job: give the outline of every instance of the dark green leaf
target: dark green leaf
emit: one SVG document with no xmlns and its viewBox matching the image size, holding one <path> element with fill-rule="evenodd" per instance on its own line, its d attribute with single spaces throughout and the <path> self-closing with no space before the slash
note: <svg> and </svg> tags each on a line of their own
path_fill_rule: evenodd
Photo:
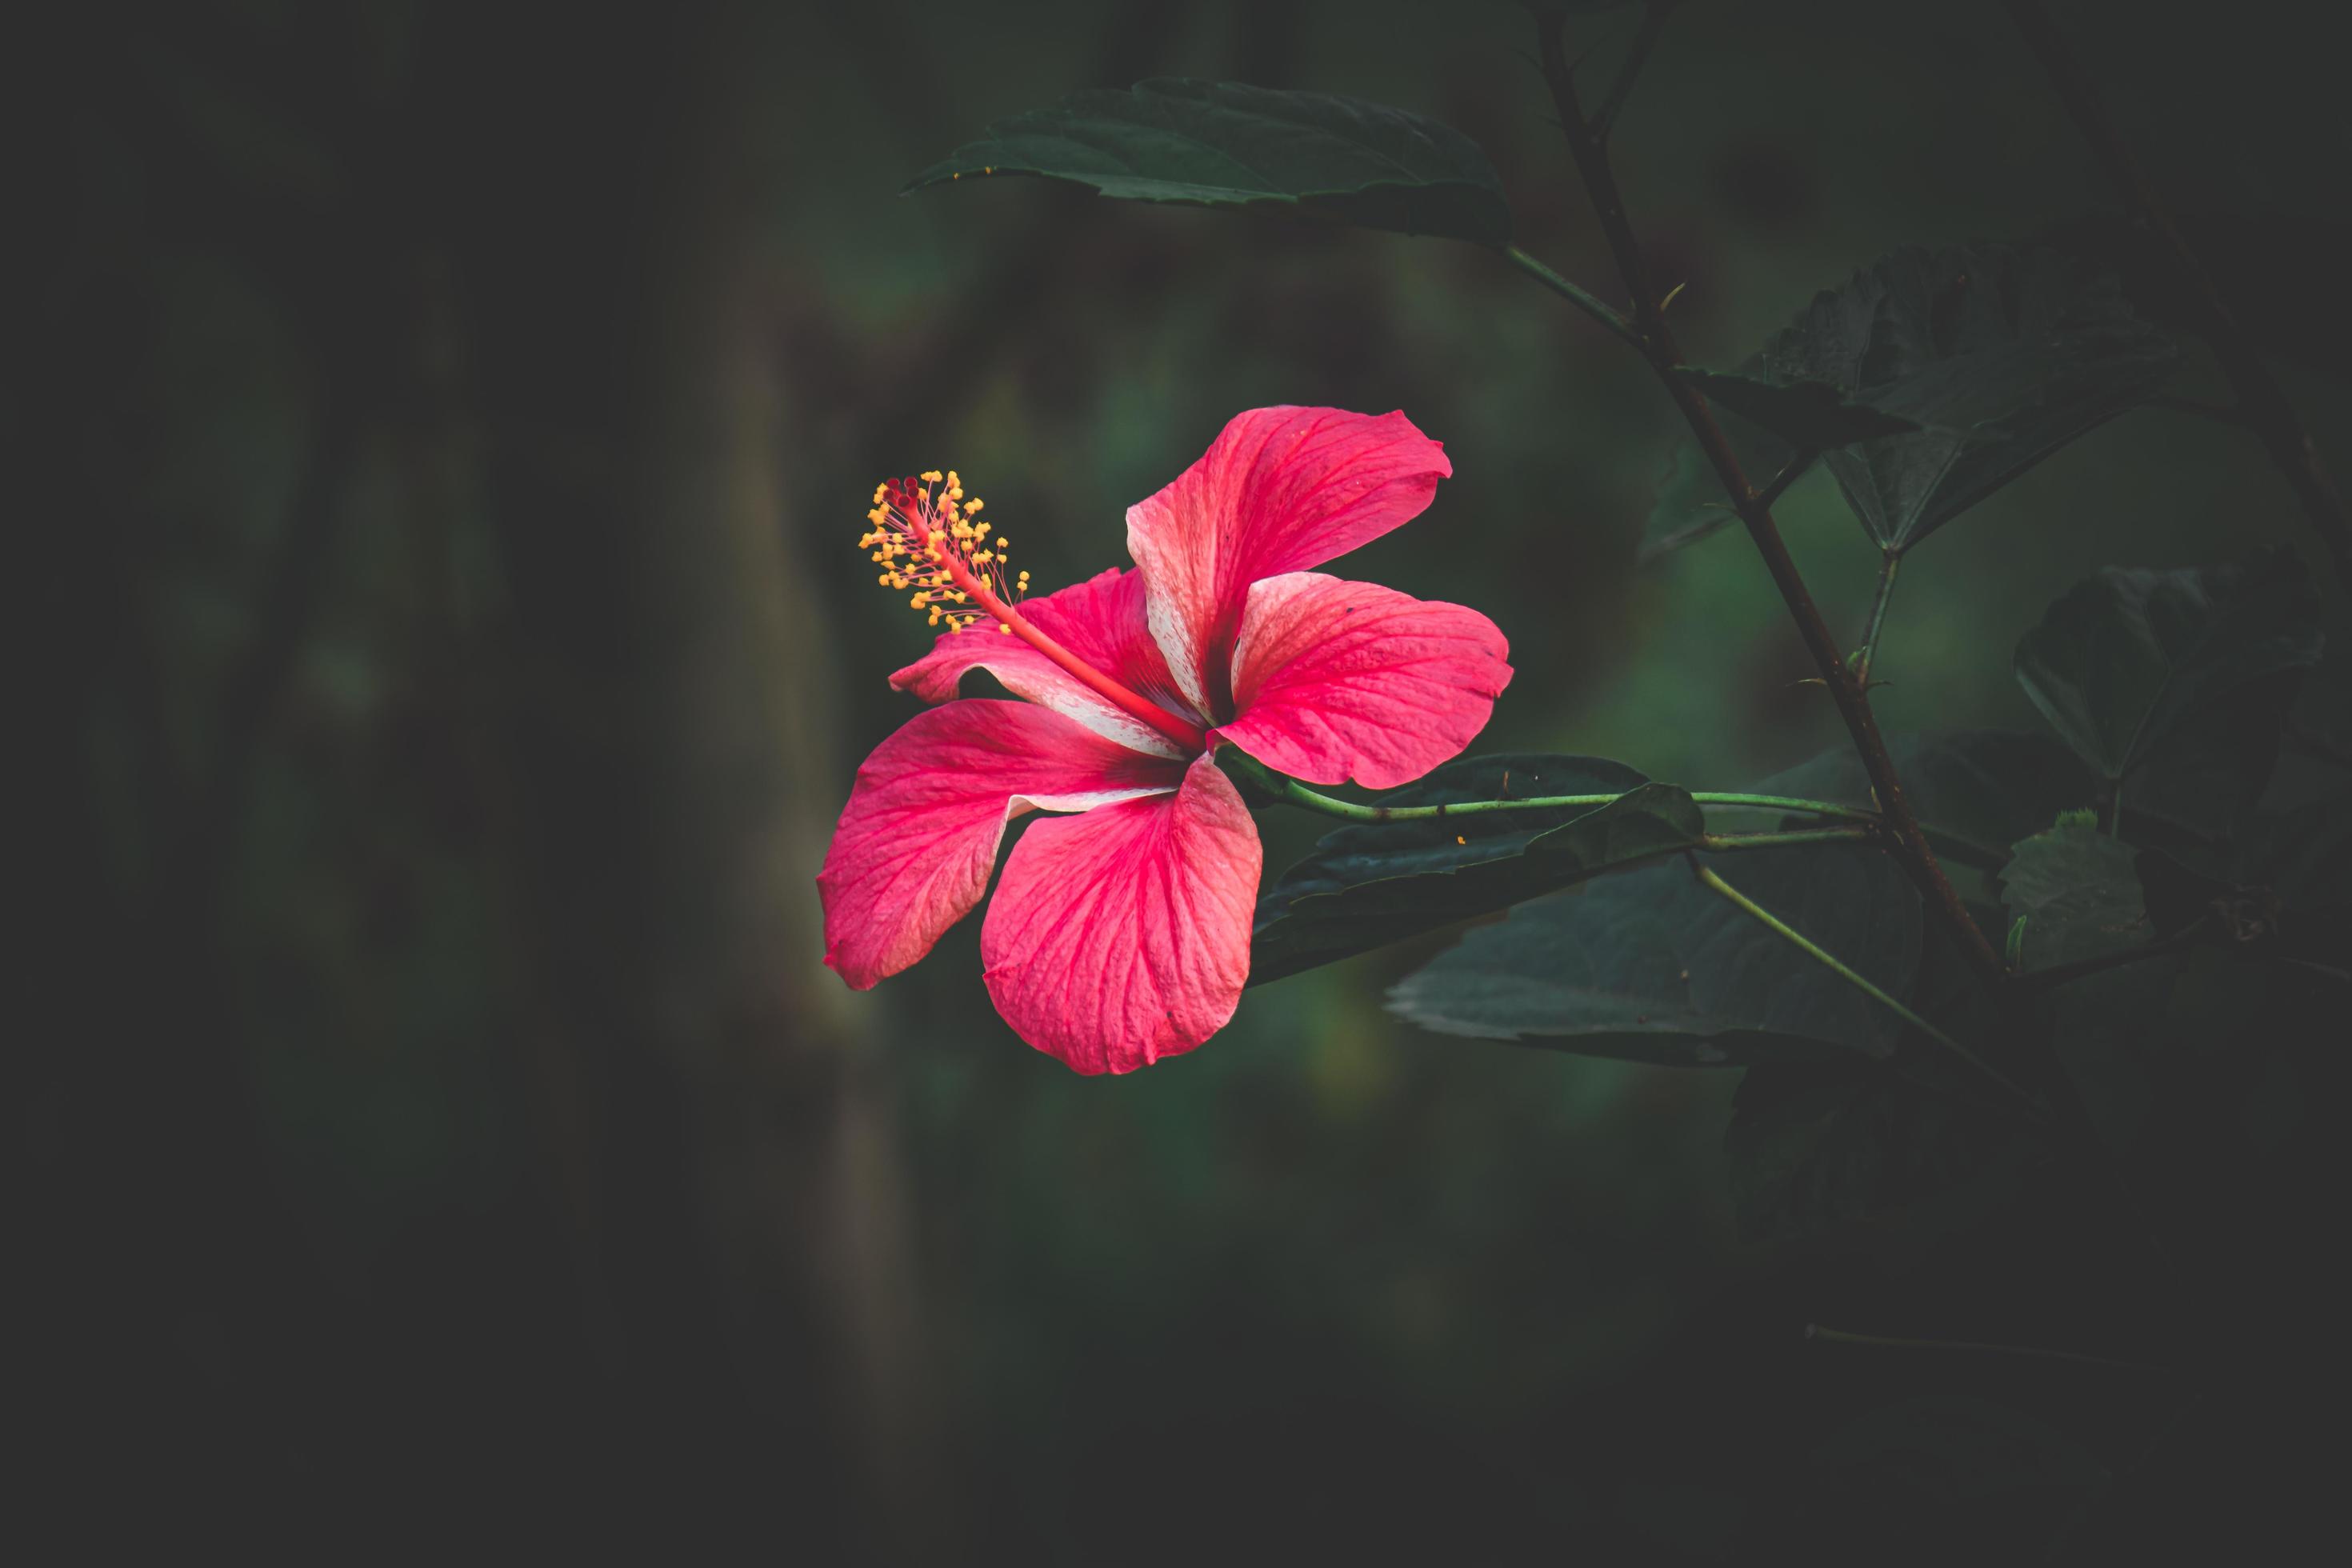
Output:
<svg viewBox="0 0 2352 1568">
<path fill-rule="evenodd" d="M 1986 729 L 1938 735 L 1890 737 L 1889 750 L 1913 809 L 1944 851 L 1988 868 L 2003 864 L 2016 841 L 2049 826 L 2062 811 L 2091 805 L 2097 795 L 2097 781 L 2062 744 L 2044 733 Z M 1753 786 L 1758 791 L 1871 808 L 1874 804 L 1866 775 L 1852 746 L 1842 745 Z"/>
<path fill-rule="evenodd" d="M 2168 571 L 2109 568 L 2077 584 L 2020 641 L 2013 664 L 2021 685 L 2069 745 L 2113 785 L 2145 771 L 2148 777 L 2126 793 L 2134 805 L 2194 827 L 2210 827 L 2250 807 L 2266 783 L 2277 752 L 2279 725 L 2302 672 L 2316 662 L 2324 640 L 2317 592 L 2294 552 L 2277 545 L 2228 565 Z"/>
<path fill-rule="evenodd" d="M 1888 1055 L 1897 1028 L 1892 1016 L 1781 938 L 1696 882 L 1684 865 L 1665 864 L 1600 879 L 1579 890 L 1521 906 L 1504 922 L 1481 928 L 1391 991 L 1391 1009 L 1435 1032 L 1526 1042 L 1583 1053 L 1680 1065 L 1838 1060 Z M 1891 994 L 1904 994 L 1920 963 L 1919 904 L 1909 884 L 1883 853 L 1845 843 L 1746 852 L 1716 861 L 1725 879 Z"/>
<path fill-rule="evenodd" d="M 2001 873 L 2004 904 L 2011 915 L 2024 920 L 2021 952 L 2028 971 L 2103 955 L 2147 943 L 2154 938 L 2136 864 L 2137 851 L 2078 816 L 2017 844 L 2014 857 Z"/>
<path fill-rule="evenodd" d="M 2054 251 L 1979 244 L 1937 252 L 1908 247 L 1858 273 L 1843 289 L 1823 293 L 1762 351 L 1759 374 L 1772 381 L 1824 383 L 1860 403 L 1915 421 L 1922 429 L 1828 453 L 1825 461 L 1866 529 L 1884 547 L 1905 550 L 2068 442 L 2145 397 L 2171 372 L 2177 352 L 2169 336 L 2134 315 L 2112 280 Z"/>
<path fill-rule="evenodd" d="M 1738 413 L 1801 450 L 1822 451 L 1865 440 L 1916 432 L 1920 428 L 1916 421 L 1853 399 L 1838 387 L 1816 380 L 1776 380 L 1755 374 L 1722 373 L 1683 367 L 1677 372 L 1711 401 Z M 1760 474 L 1749 476 L 1759 486 L 1771 476 Z"/>
<path fill-rule="evenodd" d="M 1458 760 L 1382 798 L 1382 804 L 1405 807 L 1562 795 L 1616 795 L 1608 805 L 1480 814 L 1348 826 L 1325 837 L 1309 857 L 1289 868 L 1259 902 L 1253 941 L 1251 984 L 1273 980 L 1515 904 L 1595 875 L 1696 844 L 1704 831 L 1702 816 L 1686 793 L 1603 759 L 1534 754 L 1506 754 Z"/>
<path fill-rule="evenodd" d="M 1120 198 L 1209 205 L 1290 205 L 1321 208 L 1362 226 L 1502 244 L 1511 237 L 1512 218 L 1498 179 L 1478 145 L 1447 125 L 1401 110 L 1339 96 L 1161 78 L 1128 90 L 1081 90 L 1054 106 L 1001 121 L 908 183 L 908 192 L 961 178 L 1008 173 L 1036 175 L 1083 184 Z"/>
</svg>

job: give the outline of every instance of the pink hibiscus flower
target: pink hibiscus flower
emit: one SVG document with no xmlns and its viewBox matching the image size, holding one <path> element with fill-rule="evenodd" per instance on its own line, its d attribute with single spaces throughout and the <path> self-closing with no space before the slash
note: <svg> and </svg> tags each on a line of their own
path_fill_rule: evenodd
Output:
<svg viewBox="0 0 2352 1568">
<path fill-rule="evenodd" d="M 890 482 L 877 489 L 866 546 L 891 585 L 950 630 L 891 683 L 936 704 L 882 743 L 861 767 L 818 880 L 826 917 L 826 963 L 859 990 L 909 966 L 983 896 L 1005 826 L 1028 810 L 1058 813 L 1029 827 L 1011 854 L 981 932 L 985 984 L 999 1011 L 1024 1038 L 1083 1073 L 1124 1072 L 1195 1047 L 1231 1018 L 1245 980 L 1262 849 L 1246 806 L 1209 753 L 1229 743 L 1279 772 L 1318 784 L 1401 785 L 1457 754 L 1482 728 L 1511 674 L 1505 637 L 1484 615 L 1308 570 L 1387 532 L 1423 511 L 1451 464 L 1405 416 L 1278 405 L 1234 416 L 1199 462 L 1127 515 L 1134 563 L 1034 601 L 953 472 Z M 957 698 L 961 677 L 983 668 L 1024 702 Z"/>
</svg>

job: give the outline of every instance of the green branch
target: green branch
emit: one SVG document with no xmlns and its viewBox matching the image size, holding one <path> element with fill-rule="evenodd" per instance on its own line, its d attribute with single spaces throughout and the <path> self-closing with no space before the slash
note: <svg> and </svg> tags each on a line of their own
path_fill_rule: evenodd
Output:
<svg viewBox="0 0 2352 1568">
<path fill-rule="evenodd" d="M 1702 884 L 1916 1029 L 1945 1047 L 2021 1101 L 2041 1110 L 2041 1102 L 2021 1087 L 1855 970 L 1736 889 L 1710 868 L 1694 859 L 1690 862 L 1694 876 Z"/>
<path fill-rule="evenodd" d="M 1853 825 L 1819 828 L 1740 834 L 1704 834 L 1699 847 L 1706 851 L 1735 851 L 1833 842 L 1873 842 L 1880 837 L 1882 830 L 1874 826 Z"/>
<path fill-rule="evenodd" d="M 1563 277 L 1516 245 L 1500 246 L 1498 253 L 1507 260 L 1591 317 L 1625 342 L 1640 348 L 1642 341 L 1633 325 L 1624 316 L 1593 294 Z"/>
<path fill-rule="evenodd" d="M 1626 792 L 1482 800 L 1406 806 L 1374 805 L 1348 801 L 1323 794 L 1276 772 L 1233 748 L 1227 748 L 1237 760 L 1236 765 L 1269 793 L 1291 805 L 1347 821 L 1364 823 L 1430 820 L 1514 811 L 1598 808 L 1620 800 Z M 1795 797 L 1739 793 L 1706 792 L 1691 795 L 1696 805 L 1764 809 L 1822 816 L 1874 826 L 1880 819 L 1874 812 L 1834 803 Z"/>
</svg>

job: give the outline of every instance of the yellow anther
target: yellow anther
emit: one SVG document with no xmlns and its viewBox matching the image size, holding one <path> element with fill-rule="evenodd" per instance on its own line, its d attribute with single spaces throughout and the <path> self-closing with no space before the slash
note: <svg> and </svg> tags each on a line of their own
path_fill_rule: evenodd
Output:
<svg viewBox="0 0 2352 1568">
<path fill-rule="evenodd" d="M 922 472 L 920 477 L 926 483 L 938 483 L 941 479 L 943 474 L 939 470 L 934 469 Z"/>
<path fill-rule="evenodd" d="M 977 497 L 964 503 L 964 509 L 967 513 L 976 513 L 983 510 L 984 501 Z"/>
</svg>

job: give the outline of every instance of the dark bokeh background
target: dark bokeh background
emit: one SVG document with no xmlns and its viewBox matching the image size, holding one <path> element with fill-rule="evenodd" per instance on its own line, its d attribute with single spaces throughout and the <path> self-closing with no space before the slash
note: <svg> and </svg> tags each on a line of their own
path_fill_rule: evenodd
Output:
<svg viewBox="0 0 2352 1568">
<path fill-rule="evenodd" d="M 210 0 L 54 7 L 10 43 L 24 116 L 7 362 L 20 911 L 35 928 L 6 1085 L 11 1484 L 81 1533 L 298 1539 L 332 1557 L 407 1537 L 570 1549 L 730 1541 L 795 1559 L 1720 1561 L 1810 1533 L 1790 1458 L 1853 1411 L 1903 1391 L 2012 1393 L 2115 1460 L 2172 1410 L 2161 1387 L 2083 1368 L 2016 1372 L 1806 1346 L 1803 1323 L 1988 1339 L 2021 1323 L 2132 1354 L 2134 1264 L 2084 1245 L 2066 1278 L 1982 1277 L 1870 1232 L 1778 1247 L 1736 1238 L 1718 1149 L 1735 1079 L 1420 1036 L 1379 1005 L 1424 945 L 1255 990 L 1209 1047 L 1127 1080 L 1082 1080 L 1020 1044 L 986 1006 L 970 921 L 914 973 L 856 995 L 824 970 L 814 874 L 857 759 L 912 710 L 883 682 L 927 637 L 853 548 L 877 477 L 956 465 L 1049 589 L 1122 559 L 1122 510 L 1190 463 L 1233 411 L 1277 401 L 1409 411 L 1456 464 L 1433 510 L 1346 569 L 1493 615 L 1520 671 L 1483 744 L 1602 753 L 1695 787 L 1736 788 L 1839 739 L 1760 566 L 1735 533 L 1640 570 L 1633 551 L 1675 431 L 1637 360 L 1482 251 L 1283 219 L 1112 204 L 1032 181 L 898 197 L 902 180 L 1002 114 L 1160 73 L 1349 92 L 1436 114 L 1490 150 L 1537 255 L 1612 294 L 1512 7 L 1375 3 L 546 6 Z M 1695 358 L 1735 363 L 1811 293 L 1899 243 L 2017 238 L 2116 204 L 1994 6 L 1695 3 L 1675 22 L 1620 126 L 1618 163 Z M 2147 411 L 2102 428 L 1937 537 L 1909 561 L 1878 668 L 1887 728 L 2032 722 L 2008 651 L 2048 599 L 2101 563 L 2190 564 L 2300 531 L 2286 489 L 2240 432 Z M 2184 212 L 2305 215 L 2345 190 L 2347 121 L 2311 7 L 2248 5 L 2175 29 L 2137 5 L 2066 5 L 2129 136 Z M 1820 475 L 1781 513 L 1819 596 L 1857 631 L 1874 553 Z M 2352 468 L 2344 381 L 2289 364 L 2284 374 L 2340 474 Z M 1266 819 L 1270 868 L 1312 839 L 1313 823 Z M 1581 23 L 1606 70 L 1631 23 Z"/>
</svg>

